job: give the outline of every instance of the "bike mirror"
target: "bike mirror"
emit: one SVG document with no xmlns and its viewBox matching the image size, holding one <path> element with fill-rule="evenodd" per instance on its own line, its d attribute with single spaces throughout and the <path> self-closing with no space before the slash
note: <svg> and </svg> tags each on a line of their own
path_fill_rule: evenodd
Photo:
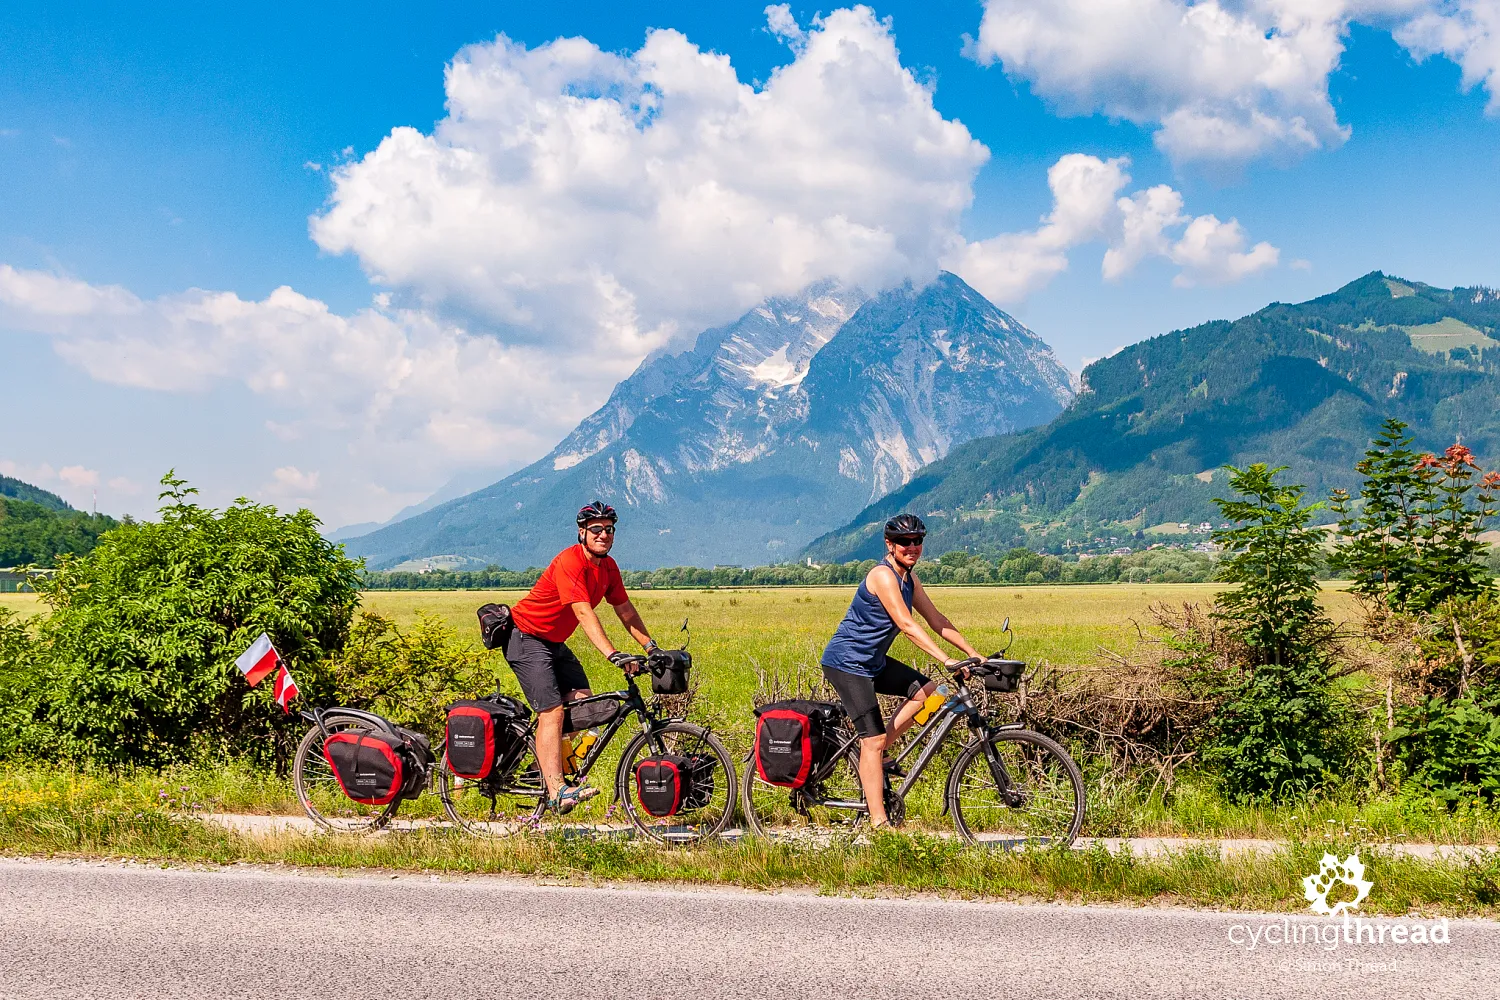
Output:
<svg viewBox="0 0 1500 1000">
<path fill-rule="evenodd" d="M 1001 630 L 1004 634 L 1010 632 L 1010 620 L 1008 616 L 1002 622 Z"/>
<path fill-rule="evenodd" d="M 1002 654 L 1008 651 L 1014 640 L 1014 637 L 1010 627 L 1010 620 L 1007 615 L 1002 624 L 1001 629 L 1003 633 L 1007 635 L 1008 640 L 1002 652 Z"/>
<path fill-rule="evenodd" d="M 680 630 L 682 632 L 689 633 L 683 644 L 682 649 L 686 650 L 690 643 L 690 635 L 688 623 L 688 619 L 685 617 Z"/>
</svg>

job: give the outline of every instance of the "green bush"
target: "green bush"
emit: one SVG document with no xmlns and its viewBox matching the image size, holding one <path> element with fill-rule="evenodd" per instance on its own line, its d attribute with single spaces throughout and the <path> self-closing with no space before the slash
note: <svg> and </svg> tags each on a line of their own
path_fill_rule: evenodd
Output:
<svg viewBox="0 0 1500 1000">
<path fill-rule="evenodd" d="M 1225 518 L 1237 526 L 1214 533 L 1228 554 L 1220 565 L 1220 579 L 1237 586 L 1218 597 L 1214 615 L 1245 648 L 1240 682 L 1211 722 L 1215 731 L 1204 758 L 1221 772 L 1228 792 L 1239 799 L 1285 798 L 1312 790 L 1334 779 L 1347 759 L 1349 714 L 1334 694 L 1331 671 L 1337 645 L 1334 625 L 1319 606 L 1317 574 L 1322 534 L 1309 528 L 1310 517 L 1323 506 L 1302 504 L 1303 487 L 1278 484 L 1276 470 L 1257 463 L 1244 470 L 1231 468 L 1231 485 L 1241 498 L 1216 501 Z"/>
<path fill-rule="evenodd" d="M 340 703 L 365 709 L 428 735 L 444 731 L 446 707 L 455 700 L 469 699 L 496 689 L 499 654 L 474 650 L 436 615 L 420 612 L 416 624 L 403 631 L 388 619 L 367 611 L 357 618 L 343 652 L 333 661 L 332 670 Z"/>
<path fill-rule="evenodd" d="M 317 700 L 333 693 L 327 658 L 343 647 L 358 598 L 358 565 L 320 536 L 318 520 L 305 509 L 289 516 L 242 499 L 221 512 L 189 502 L 194 490 L 167 474 L 160 523 L 125 523 L 103 535 L 97 548 L 82 558 L 63 559 L 55 575 L 34 583 L 50 610 L 21 637 L 7 625 L 0 649 L 8 684 L 29 689 L 30 704 L 5 716 L 7 753 L 34 750 L 108 764 L 137 763 L 152 765 L 187 759 L 200 750 L 226 751 L 283 762 L 300 721 L 273 705 L 270 683 L 249 690 L 232 662 L 263 631 L 268 633 L 295 676 L 305 698 Z"/>
</svg>

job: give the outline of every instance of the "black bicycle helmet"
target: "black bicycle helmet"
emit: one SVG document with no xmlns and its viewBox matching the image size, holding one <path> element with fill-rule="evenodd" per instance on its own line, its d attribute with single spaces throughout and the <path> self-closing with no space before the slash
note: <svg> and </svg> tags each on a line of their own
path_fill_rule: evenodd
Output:
<svg viewBox="0 0 1500 1000">
<path fill-rule="evenodd" d="M 885 525 L 884 534 L 886 538 L 914 536 L 920 538 L 925 537 L 926 527 L 922 520 L 914 514 L 902 513 L 888 520 Z"/>
<path fill-rule="evenodd" d="M 576 519 L 577 526 L 581 528 L 592 520 L 607 520 L 612 523 L 619 521 L 615 509 L 603 501 L 597 499 L 579 509 Z"/>
</svg>

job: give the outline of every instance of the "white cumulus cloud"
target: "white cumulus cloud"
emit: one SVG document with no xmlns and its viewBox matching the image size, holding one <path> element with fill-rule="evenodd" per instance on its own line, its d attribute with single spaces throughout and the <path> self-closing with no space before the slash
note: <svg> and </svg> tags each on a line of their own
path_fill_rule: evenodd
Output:
<svg viewBox="0 0 1500 1000">
<path fill-rule="evenodd" d="M 768 28 L 792 45 L 793 58 L 758 88 L 740 81 L 727 56 L 701 50 L 676 30 L 653 30 L 637 52 L 614 55 L 579 37 L 528 48 L 505 37 L 462 49 L 446 72 L 447 115 L 430 134 L 398 127 L 368 154 L 334 172 L 331 205 L 311 222 L 312 236 L 325 251 L 356 254 L 374 281 L 516 328 L 513 335 L 581 346 L 599 344 L 640 353 L 736 315 L 768 295 L 790 293 L 830 274 L 873 288 L 935 270 L 972 198 L 972 180 L 989 153 L 963 126 L 935 110 L 930 90 L 901 64 L 890 25 L 864 6 L 834 11 L 803 30 L 784 4 L 768 9 Z"/>
<path fill-rule="evenodd" d="M 1176 160 L 1240 161 L 1267 154 L 1298 154 L 1341 144 L 1349 135 L 1329 100 L 1328 78 L 1339 66 L 1349 25 L 1354 20 L 1394 30 L 1397 40 L 1419 57 L 1444 53 L 1462 65 L 1466 87 L 1483 83 L 1494 98 L 1500 61 L 1500 3 L 1495 0 L 1018 0 L 985 0 L 978 36 L 969 49 L 980 62 L 999 62 L 1009 76 L 1028 82 L 1034 92 L 1066 114 L 1102 113 L 1154 128 L 1157 145 Z"/>
<path fill-rule="evenodd" d="M 1054 206 L 1035 231 L 1007 234 L 967 244 L 949 258 L 946 264 L 981 292 L 1001 302 L 1017 301 L 1068 267 L 1068 251 L 1084 243 L 1103 242 L 1107 247 L 1102 266 L 1103 277 L 1116 281 L 1149 257 L 1163 257 L 1181 268 L 1173 282 L 1179 286 L 1230 283 L 1278 264 L 1279 250 L 1264 241 L 1247 250 L 1248 237 L 1237 220 L 1222 222 L 1211 214 L 1194 217 L 1183 213 L 1183 196 L 1168 185 L 1158 185 L 1122 198 L 1118 195 L 1130 183 L 1127 158 L 1104 160 L 1084 154 L 1067 154 L 1049 169 L 1048 179 Z"/>
<path fill-rule="evenodd" d="M 232 293 L 195 290 L 143 301 L 124 289 L 0 265 L 0 326 L 51 335 L 57 353 L 101 382 L 162 391 L 205 392 L 225 383 L 239 383 L 266 400 L 293 437 L 331 433 L 374 472 L 443 475 L 456 465 L 495 463 L 496 457 L 544 451 L 640 359 L 634 354 L 595 352 L 585 365 L 573 365 L 536 345 L 507 345 L 416 310 L 386 311 L 370 308 L 345 317 L 285 286 L 262 301 L 245 301 Z M 284 468 L 272 481 L 288 486 Z"/>
</svg>

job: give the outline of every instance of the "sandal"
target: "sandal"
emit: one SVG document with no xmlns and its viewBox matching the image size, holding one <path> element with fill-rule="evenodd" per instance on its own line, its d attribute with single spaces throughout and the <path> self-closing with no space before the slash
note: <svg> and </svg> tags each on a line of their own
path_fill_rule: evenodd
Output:
<svg viewBox="0 0 1500 1000">
<path fill-rule="evenodd" d="M 547 806 L 555 811 L 559 816 L 568 814 L 581 803 L 590 799 L 599 794 L 599 789 L 584 784 L 583 786 L 566 786 L 547 800 Z"/>
</svg>

